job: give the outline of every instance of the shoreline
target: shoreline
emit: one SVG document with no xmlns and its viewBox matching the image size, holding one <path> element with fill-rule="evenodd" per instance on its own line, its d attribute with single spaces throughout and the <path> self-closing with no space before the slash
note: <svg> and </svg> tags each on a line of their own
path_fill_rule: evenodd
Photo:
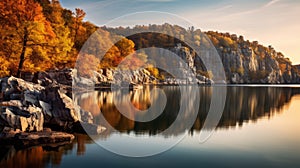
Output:
<svg viewBox="0 0 300 168">
<path fill-rule="evenodd" d="M 18 144 L 22 144 L 22 134 L 27 134 L 28 137 L 32 137 L 32 143 L 36 145 L 43 144 L 56 137 L 58 140 L 51 140 L 54 142 L 63 142 L 73 141 L 74 137 L 72 139 L 73 133 L 81 133 L 86 134 L 87 131 L 95 135 L 100 134 L 106 129 L 102 126 L 93 124 L 90 112 L 82 110 L 79 106 L 75 105 L 72 99 L 72 92 L 74 91 L 73 82 L 74 76 L 70 73 L 74 70 L 63 71 L 64 80 L 59 80 L 59 78 L 51 77 L 44 72 L 41 73 L 36 83 L 13 77 L 0 78 L 0 127 L 2 128 L 0 131 L 0 145 L 5 144 L 4 142 L 9 142 Z M 167 86 L 186 86 L 209 87 L 291 87 L 300 88 L 300 84 L 230 84 L 222 84 L 214 83 L 188 84 L 152 83 L 136 84 L 130 83 L 125 89 L 135 90 L 136 89 L 141 89 L 146 86 L 160 87 Z M 106 82 L 95 84 L 96 87 L 85 87 L 90 85 L 82 85 L 76 88 L 78 92 L 85 91 L 111 91 L 111 86 L 113 83 Z M 49 132 L 44 132 L 45 127 Z M 11 132 L 16 132 L 12 137 Z M 58 73 L 57 73 L 54 75 L 63 75 Z M 91 130 L 86 130 L 87 127 Z M 88 90 L 90 88 L 94 89 Z"/>
</svg>

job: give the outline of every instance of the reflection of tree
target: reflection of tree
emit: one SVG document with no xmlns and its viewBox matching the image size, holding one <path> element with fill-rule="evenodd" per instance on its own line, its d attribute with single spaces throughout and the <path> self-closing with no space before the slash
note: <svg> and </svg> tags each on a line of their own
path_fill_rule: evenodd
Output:
<svg viewBox="0 0 300 168">
<path fill-rule="evenodd" d="M 300 93 L 299 89 L 288 88 L 264 87 L 260 88 L 244 87 L 229 87 L 227 93 L 226 105 L 224 109 L 224 112 L 219 124 L 218 128 L 228 128 L 232 126 L 241 125 L 245 122 L 250 121 L 256 121 L 263 117 L 271 118 L 274 114 L 283 112 L 283 108 L 289 103 L 293 95 Z M 89 110 L 94 115 L 96 123 L 104 123 L 99 119 L 100 109 L 106 120 L 116 129 L 122 132 L 129 132 L 142 133 L 151 135 L 156 134 L 168 128 L 175 120 L 179 108 L 180 92 L 178 88 L 174 87 L 165 87 L 164 90 L 169 100 L 163 113 L 153 121 L 144 123 L 135 122 L 128 119 L 119 113 L 113 103 L 112 92 L 95 92 L 87 94 L 83 94 L 78 98 L 82 100 L 85 110 Z M 46 146 L 39 146 L 21 150 L 17 150 L 13 147 L 0 147 L 0 167 L 46 167 L 50 165 L 59 166 L 63 156 L 68 154 L 75 150 L 78 155 L 83 155 L 86 149 L 85 145 L 93 142 L 88 135 L 76 135 L 76 140 L 71 144 L 56 147 Z M 212 91 L 211 87 L 200 87 L 201 101 L 198 116 L 190 132 L 199 131 L 202 127 L 210 106 Z M 150 89 L 131 91 L 132 102 L 142 104 L 135 107 L 149 107 L 149 101 Z M 185 131 L 184 124 L 184 120 L 181 125 L 179 125 L 173 130 L 172 135 L 177 135 Z M 105 137 L 111 134 L 113 130 L 109 130 L 99 137 Z M 164 136 L 170 136 L 169 133 Z"/>
<path fill-rule="evenodd" d="M 12 147 L 7 149 L 7 157 L 3 159 L 0 163 L 0 167 L 46 167 L 47 164 L 50 163 L 57 166 L 61 163 L 62 157 L 64 155 L 65 149 L 61 148 L 57 148 L 56 151 L 47 151 L 47 148 L 43 148 L 42 146 L 37 146 L 39 147 L 35 147 L 23 150 L 16 150 Z"/>
<path fill-rule="evenodd" d="M 227 96 L 226 103 L 222 117 L 218 126 L 220 128 L 226 128 L 238 125 L 242 126 L 244 122 L 246 122 L 250 120 L 256 122 L 259 118 L 266 117 L 271 118 L 276 113 L 280 113 L 285 105 L 291 100 L 292 96 L 298 93 L 296 89 L 290 88 L 264 87 L 259 88 L 257 87 L 227 87 Z M 170 127 L 176 118 L 180 107 L 180 91 L 178 87 L 163 87 L 167 97 L 168 101 L 163 113 L 158 117 L 152 121 L 148 122 L 135 122 L 127 118 L 120 113 L 114 105 L 113 94 L 118 94 L 116 93 L 107 91 L 105 92 L 91 93 L 90 98 L 93 99 L 97 96 L 97 105 L 104 117 L 101 119 L 99 111 L 94 110 L 93 114 L 96 123 L 101 124 L 105 123 L 103 120 L 105 119 L 109 125 L 121 132 L 132 132 L 153 135 L 165 130 Z M 200 87 L 200 107 L 198 116 L 190 132 L 199 131 L 202 127 L 209 109 L 211 101 L 211 96 L 213 91 L 212 87 Z M 130 91 L 131 101 L 135 107 L 143 110 L 148 108 L 150 105 L 150 89 L 146 89 L 142 90 Z M 177 126 L 177 128 L 170 134 L 175 135 L 185 132 L 184 120 L 182 124 Z M 108 129 L 104 136 L 108 136 L 114 130 Z M 89 107 L 96 107 L 84 101 L 82 101 Z M 129 110 L 128 113 L 134 116 L 135 114 Z M 87 96 L 82 100 L 87 100 L 89 96 Z M 124 98 L 120 96 L 117 98 L 121 100 Z M 95 102 L 95 100 L 90 100 L 90 102 Z"/>
<path fill-rule="evenodd" d="M 18 168 L 23 167 L 48 167 L 49 165 L 56 166 L 60 166 L 63 156 L 71 153 L 77 145 L 77 155 L 83 155 L 86 149 L 85 145 L 94 142 L 87 135 L 77 134 L 76 139 L 73 143 L 61 146 L 40 146 L 19 150 L 12 147 L 0 147 L 0 168 L 10 167 L 14 167 Z"/>
<path fill-rule="evenodd" d="M 229 88 L 229 91 L 226 104 L 222 118 L 220 122 L 220 127 L 226 127 L 238 125 L 242 126 L 243 122 L 251 120 L 252 121 L 256 121 L 260 118 L 265 117 L 271 118 L 275 113 L 279 113 L 283 112 L 284 105 L 288 103 L 291 99 L 294 94 L 296 94 L 297 90 L 290 88 L 265 87 L 259 88 L 247 87 L 245 88 L 236 87 Z"/>
</svg>

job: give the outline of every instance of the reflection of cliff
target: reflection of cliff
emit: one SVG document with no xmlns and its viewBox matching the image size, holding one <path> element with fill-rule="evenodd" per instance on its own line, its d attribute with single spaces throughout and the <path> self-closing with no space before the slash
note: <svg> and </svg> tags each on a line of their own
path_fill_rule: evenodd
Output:
<svg viewBox="0 0 300 168">
<path fill-rule="evenodd" d="M 279 113 L 283 112 L 283 108 L 288 105 L 293 95 L 300 93 L 298 89 L 294 88 L 268 87 L 227 87 L 227 95 L 226 102 L 223 114 L 218 126 L 220 128 L 226 128 L 237 125 L 242 126 L 244 122 L 251 121 L 255 122 L 262 117 L 266 117 L 270 119 L 275 113 Z M 193 129 L 200 130 L 203 124 L 205 114 L 201 110 L 198 117 L 198 119 L 194 125 Z"/>
<path fill-rule="evenodd" d="M 1 168 L 10 167 L 14 168 L 29 167 L 35 168 L 44 167 L 49 167 L 58 166 L 62 163 L 61 162 L 63 156 L 68 154 L 77 147 L 77 155 L 83 155 L 85 152 L 85 145 L 88 143 L 92 143 L 91 139 L 86 135 L 82 135 L 78 134 L 77 136 L 76 134 L 76 139 L 72 144 L 61 146 L 56 147 L 46 146 L 39 146 L 26 149 L 18 150 L 13 147 L 0 147 L 0 166 Z"/>
<path fill-rule="evenodd" d="M 231 126 L 241 125 L 245 122 L 250 121 L 255 121 L 263 117 L 271 118 L 276 113 L 280 113 L 286 104 L 291 100 L 292 96 L 299 93 L 298 89 L 294 88 L 262 87 L 227 87 L 227 96 L 226 103 L 222 117 L 219 124 L 219 128 L 227 128 Z M 139 134 L 141 133 L 153 135 L 165 130 L 173 123 L 177 116 L 180 106 L 179 104 L 180 100 L 180 90 L 176 87 L 163 87 L 167 97 L 168 101 L 163 113 L 155 119 L 149 122 L 136 122 L 125 117 L 118 111 L 114 104 L 113 94 L 118 94 L 114 92 L 95 92 L 85 96 L 83 103 L 88 108 L 96 106 L 90 104 L 91 102 L 95 102 L 95 97 L 97 97 L 97 110 L 92 110 L 94 117 L 94 122 L 101 124 L 107 122 L 105 126 L 110 125 L 114 128 L 122 132 L 133 132 Z M 211 87 L 200 87 L 201 99 L 199 112 L 195 122 L 191 131 L 195 130 L 198 131 L 202 128 L 204 122 L 210 106 L 210 101 L 213 90 Z M 150 89 L 146 89 L 142 90 L 130 91 L 131 101 L 136 108 L 146 109 L 151 105 L 149 96 L 150 94 Z M 185 132 L 185 128 L 184 124 L 186 120 L 185 120 L 170 134 L 175 135 Z M 104 135 L 107 136 L 114 130 L 109 128 Z M 133 112 L 127 111 L 132 116 L 138 115 Z M 100 117 L 100 109 L 104 117 Z M 188 115 L 185 119 L 189 119 Z"/>
<path fill-rule="evenodd" d="M 250 121 L 256 121 L 261 118 L 265 117 L 270 118 L 276 113 L 281 113 L 291 99 L 293 95 L 300 93 L 299 89 L 295 88 L 257 87 L 228 87 L 226 104 L 223 115 L 219 124 L 219 128 L 227 128 L 232 126 L 241 125 L 245 122 Z M 156 134 L 168 128 L 175 120 L 179 108 L 180 92 L 177 87 L 163 87 L 169 101 L 168 101 L 164 112 L 154 120 L 150 122 L 143 123 L 130 120 L 119 113 L 113 103 L 113 92 L 95 92 L 79 96 L 77 101 L 82 103 L 84 109 L 92 112 L 94 116 L 94 122 L 102 124 L 104 120 L 101 120 L 100 114 L 102 113 L 108 123 L 118 130 L 125 133 L 133 132 L 137 134 L 147 134 L 151 135 Z M 77 155 L 84 155 L 86 148 L 86 144 L 93 143 L 89 137 L 85 135 L 76 135 L 76 140 L 71 144 L 65 146 L 53 147 L 34 147 L 27 149 L 17 150 L 12 147 L 0 147 L 0 167 L 39 167 L 56 166 L 60 165 L 63 156 L 71 153 L 75 149 Z M 199 131 L 202 127 L 210 105 L 210 97 L 213 89 L 210 87 L 200 87 L 201 100 L 199 112 L 193 127 L 190 131 Z M 150 107 L 150 89 L 130 91 L 131 99 L 135 107 L 142 109 Z M 173 130 L 172 134 L 163 134 L 166 136 L 173 135 L 177 135 L 185 131 L 184 123 L 185 119 Z M 108 136 L 112 133 L 113 129 L 108 129 L 102 137 Z M 137 115 L 133 113 L 131 115 Z"/>
</svg>

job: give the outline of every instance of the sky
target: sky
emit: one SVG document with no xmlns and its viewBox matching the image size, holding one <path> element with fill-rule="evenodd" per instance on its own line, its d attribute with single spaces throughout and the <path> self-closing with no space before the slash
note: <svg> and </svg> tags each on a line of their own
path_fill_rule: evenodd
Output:
<svg viewBox="0 0 300 168">
<path fill-rule="evenodd" d="M 63 7 L 73 10 L 76 8 L 82 8 L 87 14 L 85 19 L 99 26 L 105 25 L 112 20 L 119 17 L 133 13 L 147 11 L 155 11 L 166 12 L 177 15 L 189 21 L 195 27 L 205 31 L 212 30 L 222 32 L 228 32 L 233 34 L 242 35 L 247 39 L 251 41 L 258 41 L 265 46 L 272 45 L 278 51 L 282 52 L 285 56 L 290 58 L 293 64 L 300 64 L 300 1 L 298 0 L 238 0 L 84 0 L 60 0 Z M 154 24 L 146 18 L 139 18 L 142 24 Z M 161 16 L 157 15 L 158 19 Z"/>
</svg>

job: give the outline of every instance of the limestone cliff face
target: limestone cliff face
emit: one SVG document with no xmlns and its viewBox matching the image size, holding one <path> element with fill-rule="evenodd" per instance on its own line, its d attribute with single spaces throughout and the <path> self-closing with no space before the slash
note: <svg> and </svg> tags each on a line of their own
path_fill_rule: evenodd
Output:
<svg viewBox="0 0 300 168">
<path fill-rule="evenodd" d="M 222 61 L 227 81 L 225 82 L 232 84 L 287 84 L 300 83 L 300 77 L 298 68 L 291 63 L 288 58 L 284 58 L 282 54 L 277 52 L 271 47 L 266 48 L 260 45 L 255 42 L 251 43 L 243 40 L 232 40 L 236 46 L 228 45 L 230 46 L 224 46 L 219 44 L 215 45 L 217 51 Z M 94 77 L 89 83 L 117 83 L 125 81 L 132 84 L 189 84 L 193 83 L 202 84 L 206 83 L 207 84 L 214 83 L 215 81 L 210 80 L 211 72 L 206 71 L 205 67 L 201 61 L 201 56 L 199 57 L 192 51 L 188 48 L 183 46 L 178 46 L 169 49 L 182 59 L 186 63 L 197 79 L 191 79 L 191 77 L 185 76 L 185 78 L 179 79 L 175 79 L 174 77 L 167 74 L 162 70 L 160 70 L 160 74 L 164 76 L 164 79 L 158 79 L 146 69 L 142 69 L 127 71 L 119 71 L 115 69 L 103 69 L 95 72 Z M 174 68 L 183 73 L 188 73 L 185 69 L 180 68 L 180 64 L 177 68 L 174 64 Z M 86 80 L 82 80 L 78 77 L 78 82 L 87 83 Z"/>
<path fill-rule="evenodd" d="M 238 84 L 283 84 L 300 83 L 299 73 L 300 71 L 297 67 L 292 65 L 291 61 L 281 53 L 276 51 L 272 46 L 265 47 L 256 41 L 250 42 L 249 40 L 245 40 L 243 36 L 238 36 L 234 34 L 214 32 L 213 31 L 203 32 L 201 30 L 192 28 L 186 29 L 176 25 L 171 25 L 166 23 L 162 25 L 137 26 L 130 29 L 120 28 L 111 28 L 103 27 L 103 29 L 116 34 L 124 36 L 129 32 L 127 31 L 138 32 L 148 30 L 151 32 L 169 32 L 170 36 L 163 33 L 137 33 L 127 37 L 135 43 L 135 49 L 141 49 L 149 47 L 155 47 L 167 49 L 175 53 L 186 61 L 192 70 L 194 69 L 196 74 L 200 79 L 202 76 L 211 77 L 211 74 L 206 69 L 198 58 L 190 51 L 193 47 L 197 46 L 205 48 L 212 45 L 207 45 L 209 40 L 208 41 L 207 36 L 217 51 L 223 63 L 227 79 L 227 83 Z M 178 49 L 178 45 L 179 44 L 183 47 Z M 194 46 L 187 46 L 192 44 Z M 163 57 L 163 54 L 159 55 Z"/>
<path fill-rule="evenodd" d="M 257 42 L 244 41 L 242 37 L 239 39 L 229 37 L 232 41 L 230 46 L 224 46 L 220 44 L 214 44 L 223 64 L 227 79 L 227 83 L 236 84 L 285 84 L 300 83 L 300 75 L 297 66 L 293 66 L 291 62 L 288 58 L 284 58 L 282 54 L 276 52 L 270 45 L 268 48 L 258 44 Z M 209 79 L 210 75 L 214 75 L 206 71 L 204 66 L 199 59 L 194 53 L 185 47 L 177 48 L 171 49 L 174 53 L 184 60 L 192 71 L 196 74 L 198 80 L 206 83 L 210 83 Z"/>
<path fill-rule="evenodd" d="M 291 61 L 283 56 L 280 52 L 276 52 L 271 46 L 267 47 L 262 46 L 255 41 L 253 42 L 245 41 L 241 35 L 238 39 L 236 35 L 231 35 L 227 33 L 208 32 L 207 34 L 212 41 L 218 52 L 222 60 L 226 74 L 228 82 L 231 83 L 251 84 L 255 83 L 260 84 L 275 84 L 284 83 L 288 84 L 293 83 L 300 83 L 299 73 L 297 67 L 292 65 Z M 216 41 L 217 37 L 220 41 Z"/>
</svg>

